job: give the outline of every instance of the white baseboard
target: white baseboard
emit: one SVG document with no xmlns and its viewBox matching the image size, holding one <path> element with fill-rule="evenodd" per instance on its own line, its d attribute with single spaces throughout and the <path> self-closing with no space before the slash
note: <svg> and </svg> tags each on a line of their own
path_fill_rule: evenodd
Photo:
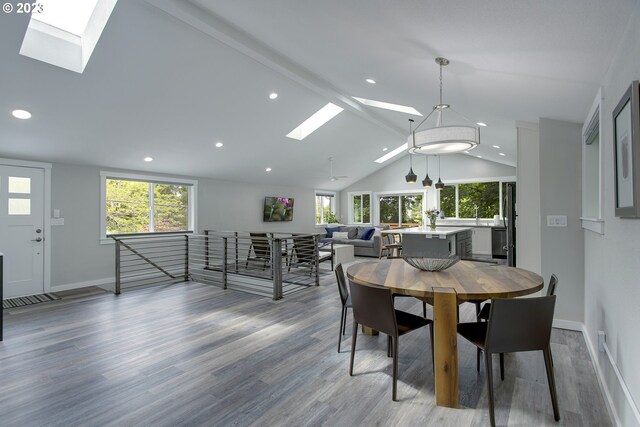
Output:
<svg viewBox="0 0 640 427">
<path fill-rule="evenodd" d="M 51 287 L 51 292 L 57 292 L 88 287 L 96 286 L 98 287 L 102 287 L 106 285 L 111 285 L 111 288 L 113 288 L 114 278 L 104 278 L 102 279 L 97 279 L 88 281 L 71 283 L 67 284 L 60 285 L 56 285 Z"/>
<path fill-rule="evenodd" d="M 582 327 L 582 331 L 596 374 L 600 388 L 603 391 L 607 410 L 612 421 L 616 426 L 622 426 L 622 424 L 617 413 L 612 396 L 608 388 L 601 368 L 598 362 L 598 354 L 589 337 L 589 335 L 585 325 L 583 323 Z"/>
<path fill-rule="evenodd" d="M 574 331 L 583 332 L 583 323 L 579 322 L 560 319 L 554 319 L 553 322 L 553 327 L 555 328 Z"/>
</svg>

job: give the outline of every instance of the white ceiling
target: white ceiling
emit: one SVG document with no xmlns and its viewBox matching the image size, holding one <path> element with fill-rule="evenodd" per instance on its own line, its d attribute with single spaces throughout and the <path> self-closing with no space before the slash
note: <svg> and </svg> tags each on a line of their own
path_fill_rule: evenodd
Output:
<svg viewBox="0 0 640 427">
<path fill-rule="evenodd" d="M 579 122 L 584 119 L 637 0 L 611 0 L 461 1 L 309 0 L 119 0 L 83 74 L 78 74 L 18 55 L 28 20 L 24 15 L 0 14 L 0 156 L 74 163 L 245 181 L 341 189 L 384 166 L 372 162 L 383 154 L 382 147 L 394 148 L 406 140 L 408 115 L 361 106 L 349 98 L 354 96 L 413 106 L 426 115 L 438 98 L 438 69 L 433 58 L 443 55 L 452 61 L 444 71 L 444 100 L 471 120 L 489 123 L 482 133 L 482 145 L 471 153 L 496 161 L 515 165 L 515 121 L 535 121 L 540 117 Z M 341 106 L 346 110 L 301 142 L 284 136 L 329 101 Z M 33 112 L 32 120 L 18 121 L 9 114 L 18 107 Z M 334 156 L 334 175 L 349 175 L 349 179 L 329 182 L 329 157 Z M 274 90 L 280 94 L 274 102 L 267 96 Z M 144 156 L 153 156 L 155 162 L 143 163 Z M 217 140 L 225 143 L 222 149 L 213 148 Z M 364 82 L 366 78 L 376 79 L 376 86 Z"/>
</svg>

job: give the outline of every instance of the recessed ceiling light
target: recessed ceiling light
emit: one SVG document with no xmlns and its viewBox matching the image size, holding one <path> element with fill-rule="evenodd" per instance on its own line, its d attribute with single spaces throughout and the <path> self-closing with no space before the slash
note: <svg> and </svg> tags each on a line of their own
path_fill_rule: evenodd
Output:
<svg viewBox="0 0 640 427">
<path fill-rule="evenodd" d="M 405 151 L 408 149 L 408 143 L 405 143 L 392 151 L 379 158 L 374 161 L 377 163 L 382 163 L 388 160 Z"/>
<path fill-rule="evenodd" d="M 329 103 L 315 113 L 288 134 L 286 136 L 293 139 L 302 140 L 326 123 L 341 112 L 344 110 L 340 107 L 331 103 Z"/>
<path fill-rule="evenodd" d="M 25 110 L 17 109 L 12 111 L 12 115 L 16 118 L 24 120 L 29 119 L 32 117 L 31 113 Z"/>
<path fill-rule="evenodd" d="M 479 155 L 475 156 L 478 158 L 482 158 L 483 157 Z"/>
<path fill-rule="evenodd" d="M 498 149 L 502 148 L 501 147 L 496 145 L 494 145 L 491 147 Z"/>
<path fill-rule="evenodd" d="M 478 126 L 485 127 L 488 125 L 486 123 L 482 122 L 478 122 L 476 123 Z"/>
<path fill-rule="evenodd" d="M 223 147 L 224 144 L 221 142 L 216 142 L 215 146 L 216 148 L 220 148 Z"/>
<path fill-rule="evenodd" d="M 149 162 L 153 161 L 153 158 L 152 157 L 146 157 L 143 159 L 145 162 Z"/>
<path fill-rule="evenodd" d="M 370 78 L 366 78 L 368 79 L 364 80 L 368 83 L 372 84 L 376 84 L 376 81 Z"/>
<path fill-rule="evenodd" d="M 278 98 L 278 94 L 276 92 L 272 92 L 269 96 L 269 98 L 272 100 L 276 100 L 274 99 Z"/>
<path fill-rule="evenodd" d="M 272 168 L 268 167 L 264 170 L 267 172 L 271 172 L 272 170 Z"/>
<path fill-rule="evenodd" d="M 497 153 L 501 156 L 506 156 L 506 154 L 501 152 L 502 153 Z"/>
<path fill-rule="evenodd" d="M 386 147 L 385 147 L 381 150 L 384 152 L 385 152 L 389 149 Z"/>
<path fill-rule="evenodd" d="M 418 116 L 422 116 L 422 114 L 412 107 L 396 104 L 389 103 L 380 101 L 366 99 L 362 98 L 354 97 L 352 98 L 365 105 L 374 107 L 384 109 L 401 112 Z"/>
</svg>

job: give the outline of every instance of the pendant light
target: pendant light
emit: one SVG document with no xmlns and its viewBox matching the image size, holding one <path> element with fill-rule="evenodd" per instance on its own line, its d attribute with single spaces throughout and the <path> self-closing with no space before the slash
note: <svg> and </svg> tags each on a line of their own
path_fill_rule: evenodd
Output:
<svg viewBox="0 0 640 427">
<path fill-rule="evenodd" d="M 422 182 L 423 187 L 425 188 L 429 188 L 431 187 L 433 182 L 430 178 L 428 174 L 428 156 L 425 156 L 426 162 L 426 175 L 423 181 Z"/>
<path fill-rule="evenodd" d="M 417 180 L 417 175 L 413 172 L 412 167 L 412 155 L 411 153 L 409 154 L 410 160 L 410 169 L 409 173 L 405 176 L 405 179 L 407 183 L 415 183 Z M 411 135 L 412 131 L 412 124 L 414 120 L 413 119 L 409 119 L 410 133 Z"/>
<path fill-rule="evenodd" d="M 440 174 L 440 156 L 438 156 L 438 167 L 439 177 L 438 181 L 435 185 L 436 190 L 442 190 L 445 186 L 445 184 L 441 181 Z"/>
<path fill-rule="evenodd" d="M 450 63 L 448 59 L 439 57 L 434 60 L 439 65 L 440 73 L 440 91 L 439 104 L 434 106 L 431 112 L 416 128 L 413 134 L 413 138 L 409 140 L 409 152 L 416 154 L 446 154 L 471 150 L 480 144 L 480 132 L 479 127 L 471 125 L 454 124 L 443 125 L 443 115 L 446 110 L 453 112 L 469 123 L 472 123 L 459 113 L 453 111 L 450 105 L 443 102 L 443 97 L 442 68 Z M 434 127 L 429 128 L 418 131 L 418 129 L 436 112 L 436 123 Z"/>
</svg>

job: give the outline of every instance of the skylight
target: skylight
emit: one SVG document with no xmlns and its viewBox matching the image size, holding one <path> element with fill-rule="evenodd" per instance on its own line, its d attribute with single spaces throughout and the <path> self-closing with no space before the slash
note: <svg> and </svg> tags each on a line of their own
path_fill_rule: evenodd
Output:
<svg viewBox="0 0 640 427">
<path fill-rule="evenodd" d="M 344 109 L 331 103 L 329 103 L 315 113 L 288 134 L 286 136 L 293 139 L 302 140 L 326 123 L 341 112 Z"/>
<path fill-rule="evenodd" d="M 374 107 L 384 109 L 401 112 L 418 116 L 422 116 L 422 114 L 412 107 L 389 103 L 384 102 L 380 101 L 366 99 L 357 97 L 352 98 L 365 105 Z"/>
<path fill-rule="evenodd" d="M 118 0 L 39 0 L 43 7 L 41 12 L 32 14 L 20 51 L 22 55 L 73 71 L 82 73 L 97 43 L 115 5 Z"/>
<path fill-rule="evenodd" d="M 404 152 L 408 149 L 408 143 L 405 143 L 392 151 L 375 160 L 376 163 L 382 163 Z"/>
</svg>

